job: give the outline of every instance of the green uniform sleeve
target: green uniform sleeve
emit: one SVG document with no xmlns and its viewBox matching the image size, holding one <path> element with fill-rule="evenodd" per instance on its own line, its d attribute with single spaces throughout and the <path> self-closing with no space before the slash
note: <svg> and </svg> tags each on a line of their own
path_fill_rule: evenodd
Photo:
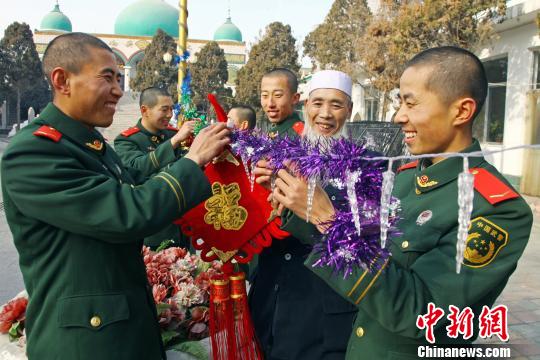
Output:
<svg viewBox="0 0 540 360">
<path fill-rule="evenodd" d="M 144 175 L 149 176 L 155 173 L 168 165 L 177 159 L 177 152 L 173 149 L 171 141 L 169 140 L 162 143 L 154 150 L 147 152 L 142 151 L 136 143 L 131 139 L 120 135 L 114 142 L 115 150 L 120 157 L 125 166 L 135 168 L 141 171 Z"/>
<path fill-rule="evenodd" d="M 292 211 L 285 209 L 281 217 L 282 221 L 282 230 L 289 232 L 292 236 L 300 240 L 304 244 L 308 245 L 312 245 L 321 239 L 322 235 L 312 223 L 307 222 L 296 215 Z"/>
<path fill-rule="evenodd" d="M 30 141 L 20 142 L 5 153 L 2 163 L 2 179 L 5 190 L 22 216 L 34 218 L 67 231 L 114 243 L 123 243 L 135 241 L 157 232 L 211 195 L 210 185 L 202 170 L 192 161 L 184 158 L 176 162 L 168 169 L 159 173 L 141 185 L 120 184 L 117 180 L 104 174 L 100 163 L 96 160 L 86 164 L 78 158 L 80 154 L 74 154 L 75 149 L 53 143 L 49 144 L 45 140 L 39 142 L 38 147 Z"/>
<path fill-rule="evenodd" d="M 424 335 L 416 326 L 417 316 L 425 313 L 429 301 L 446 310 L 450 304 L 462 308 L 470 305 L 474 310 L 481 306 L 482 300 L 488 299 L 490 293 L 498 294 L 506 284 L 508 278 L 515 269 L 527 243 L 532 222 L 532 216 L 529 208 L 516 200 L 502 204 L 500 209 L 494 210 L 491 216 L 473 215 L 473 224 L 469 233 L 469 240 L 475 230 L 474 226 L 480 221 L 484 224 L 495 224 L 499 231 L 497 236 L 506 233 L 506 245 L 502 238 L 490 260 L 485 258 L 486 263 L 462 265 L 460 274 L 456 274 L 455 254 L 456 250 L 457 228 L 452 229 L 441 236 L 433 236 L 430 240 L 430 248 L 417 250 L 404 255 L 416 258 L 409 267 L 391 259 L 385 262 L 377 260 L 380 270 L 372 264 L 372 271 L 365 271 L 359 268 L 345 280 L 341 274 L 333 274 L 329 267 L 312 267 L 318 258 L 316 254 L 311 254 L 304 264 L 325 281 L 342 296 L 365 311 L 389 331 L 411 338 L 418 338 Z M 490 242 L 491 238 L 484 233 L 479 232 L 478 241 Z M 397 252 L 406 250 L 393 246 L 394 257 L 403 255 Z"/>
</svg>

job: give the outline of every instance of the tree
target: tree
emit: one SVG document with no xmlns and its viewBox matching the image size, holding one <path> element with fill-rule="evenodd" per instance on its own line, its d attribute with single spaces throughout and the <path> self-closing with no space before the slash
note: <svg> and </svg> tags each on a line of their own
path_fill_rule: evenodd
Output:
<svg viewBox="0 0 540 360">
<path fill-rule="evenodd" d="M 10 89 L 9 80 L 9 71 L 12 67 L 12 61 L 13 61 L 12 57 L 4 48 L 0 47 L 0 104 L 2 99 L 2 98 L 6 96 Z"/>
<path fill-rule="evenodd" d="M 207 93 L 215 93 L 221 103 L 230 105 L 230 101 L 232 94 L 231 90 L 224 87 L 228 80 L 228 66 L 224 52 L 219 46 L 217 42 L 211 41 L 204 46 L 197 54 L 197 61 L 190 66 L 192 78 L 193 103 L 207 111 L 208 107 Z"/>
<path fill-rule="evenodd" d="M 49 88 L 33 39 L 33 35 L 28 24 L 15 22 L 6 28 L 4 36 L 0 42 L 0 47 L 4 57 L 8 57 L 9 68 L 3 73 L 4 81 L 4 88 L 3 95 L 11 101 L 17 101 L 17 124 L 20 125 L 20 115 L 21 111 L 25 111 L 31 106 L 38 111 L 42 108 L 49 102 L 51 97 Z"/>
<path fill-rule="evenodd" d="M 260 83 L 263 75 L 270 70 L 277 67 L 284 67 L 289 69 L 296 74 L 300 68 L 298 61 L 298 53 L 296 47 L 296 41 L 291 32 L 291 27 L 278 22 L 270 23 L 266 28 L 266 31 L 261 41 L 254 45 L 249 54 L 249 59 L 245 66 L 238 72 L 236 93 L 235 100 L 238 103 L 248 104 L 256 109 L 260 109 L 259 93 L 260 91 Z"/>
<path fill-rule="evenodd" d="M 423 50 L 433 47 L 447 45 L 453 45 L 474 51 L 478 45 L 487 43 L 494 36 L 493 28 L 494 20 L 501 19 L 505 11 L 505 2 L 501 0 L 442 0 L 404 1 L 386 0 L 381 2 L 381 8 L 358 43 L 357 56 L 362 62 L 364 69 L 368 71 L 373 78 L 373 83 L 380 91 L 387 92 L 397 87 L 404 64 L 413 56 Z"/>
<path fill-rule="evenodd" d="M 366 0 L 335 0 L 323 23 L 319 25 L 310 33 L 306 37 L 303 42 L 304 54 L 308 56 L 312 59 L 313 64 L 317 63 L 322 68 L 330 68 L 340 70 L 347 72 L 351 72 L 351 66 L 354 66 L 358 60 L 358 56 L 355 50 L 358 40 L 362 37 L 371 18 L 371 13 Z"/>
<path fill-rule="evenodd" d="M 152 39 L 151 44 L 146 47 L 143 59 L 137 65 L 136 73 L 135 77 L 131 80 L 130 85 L 134 90 L 141 91 L 149 87 L 157 87 L 166 88 L 173 97 L 173 99 L 177 99 L 178 70 L 176 67 L 164 62 L 163 57 L 164 53 L 176 54 L 176 50 L 177 46 L 174 39 L 159 28 Z"/>
</svg>

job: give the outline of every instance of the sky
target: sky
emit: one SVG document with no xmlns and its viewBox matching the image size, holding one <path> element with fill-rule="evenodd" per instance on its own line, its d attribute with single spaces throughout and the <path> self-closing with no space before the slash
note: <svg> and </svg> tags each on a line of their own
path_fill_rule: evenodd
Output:
<svg viewBox="0 0 540 360">
<path fill-rule="evenodd" d="M 303 38 L 319 24 L 323 21 L 334 0 L 273 0 L 269 1 L 257 0 L 188 0 L 188 16 L 189 38 L 196 39 L 212 39 L 214 31 L 224 22 L 227 16 L 227 10 L 230 2 L 232 20 L 241 30 L 244 40 L 249 44 L 255 42 L 266 25 L 274 21 L 280 21 L 291 26 L 293 34 L 297 40 L 297 44 L 301 45 Z M 59 0 L 61 11 L 69 17 L 73 26 L 73 31 L 79 31 L 93 33 L 114 33 L 114 25 L 116 17 L 123 9 L 136 0 Z M 14 21 L 25 22 L 29 24 L 32 30 L 39 28 L 41 20 L 54 6 L 56 0 L 0 0 L 0 37 L 3 37 L 5 28 Z M 178 1 L 164 0 L 170 4 L 178 7 Z M 302 63 L 306 65 L 306 58 Z"/>
</svg>

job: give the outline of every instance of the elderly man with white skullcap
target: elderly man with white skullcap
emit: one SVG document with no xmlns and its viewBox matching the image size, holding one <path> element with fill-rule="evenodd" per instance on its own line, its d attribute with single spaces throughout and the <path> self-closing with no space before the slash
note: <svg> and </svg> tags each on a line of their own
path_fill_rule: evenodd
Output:
<svg viewBox="0 0 540 360">
<path fill-rule="evenodd" d="M 344 359 L 349 335 L 352 329 L 356 308 L 338 295 L 325 283 L 304 266 L 304 262 L 313 247 L 306 240 L 322 236 L 314 223 L 309 223 L 295 215 L 292 208 L 284 211 L 282 217 L 284 229 L 293 235 L 283 241 L 275 240 L 271 247 L 264 250 L 261 254 L 250 291 L 250 306 L 256 331 L 267 359 L 315 360 L 322 359 Z M 352 105 L 351 98 L 352 82 L 349 76 L 339 71 L 326 70 L 314 74 L 309 85 L 309 97 L 305 103 L 305 124 L 303 137 L 314 140 L 320 137 L 333 137 L 342 136 L 345 121 L 351 117 Z M 293 192 L 306 203 L 306 189 L 305 182 L 284 171 L 280 171 L 276 183 L 275 199 L 288 206 Z M 318 187 L 315 196 L 313 209 L 311 213 L 316 221 L 318 214 L 317 204 L 339 197 L 335 189 Z M 260 161 L 255 171 L 258 176 L 257 182 L 269 187 L 271 171 L 265 161 Z"/>
</svg>

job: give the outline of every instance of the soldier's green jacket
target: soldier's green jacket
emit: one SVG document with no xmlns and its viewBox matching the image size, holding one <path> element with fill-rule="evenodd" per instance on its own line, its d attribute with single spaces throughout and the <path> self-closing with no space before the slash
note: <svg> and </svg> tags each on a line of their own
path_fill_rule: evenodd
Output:
<svg viewBox="0 0 540 360">
<path fill-rule="evenodd" d="M 283 136 L 288 135 L 286 136 L 292 137 L 299 136 L 297 125 L 302 124 L 303 129 L 303 123 L 299 116 L 295 111 L 288 117 L 279 123 L 270 123 L 267 130 L 270 136 Z"/>
<path fill-rule="evenodd" d="M 148 176 L 155 174 L 185 154 L 185 151 L 179 148 L 173 149 L 170 139 L 176 134 L 177 130 L 172 130 L 172 128 L 168 128 L 157 133 L 152 133 L 143 127 L 140 118 L 135 127 L 140 130 L 128 136 L 123 134 L 129 134 L 131 129 L 118 135 L 114 141 L 114 148 L 120 158 L 126 166 L 138 169 Z"/>
<path fill-rule="evenodd" d="M 38 118 L 14 137 L 4 154 L 1 165 L 2 189 L 6 215 L 19 255 L 20 266 L 30 301 L 26 312 L 27 352 L 29 359 L 73 360 L 96 359 L 160 359 L 165 357 L 158 327 L 155 305 L 147 279 L 141 251 L 143 237 L 156 232 L 211 195 L 210 185 L 201 169 L 189 159 L 181 159 L 143 184 L 138 181 L 144 177 L 138 172 L 124 168 L 114 150 L 105 143 L 99 133 L 68 117 L 50 103 Z M 59 141 L 50 138 L 61 133 Z"/>
<path fill-rule="evenodd" d="M 125 166 L 134 168 L 140 170 L 144 175 L 149 176 L 154 175 L 162 169 L 166 168 L 186 153 L 181 148 L 173 149 L 170 139 L 175 135 L 177 131 L 170 128 L 162 130 L 157 133 L 153 133 L 149 131 L 144 127 L 139 119 L 135 127 L 119 134 L 114 141 L 114 147 L 116 152 Z M 169 224 L 157 233 L 145 238 L 144 244 L 154 249 L 158 247 L 164 240 L 173 240 L 177 246 L 190 248 L 189 238 L 183 235 L 175 224 Z"/>
<path fill-rule="evenodd" d="M 416 359 L 417 346 L 427 344 L 424 331 L 419 330 L 416 325 L 417 316 L 427 313 L 427 305 L 431 302 L 445 311 L 445 315 L 437 324 L 435 330 L 436 344 L 447 343 L 470 343 L 477 337 L 479 316 L 483 305 L 491 306 L 506 284 L 526 246 L 532 224 L 532 215 L 529 207 L 521 197 L 515 197 L 492 205 L 487 199 L 503 198 L 513 191 L 496 169 L 480 157 L 470 158 L 470 167 L 487 170 L 493 176 L 489 183 L 476 183 L 471 224 L 461 274 L 456 274 L 456 244 L 458 225 L 458 193 L 457 178 L 462 169 L 462 159 L 451 158 L 427 167 L 425 162 L 397 174 L 393 194 L 401 200 L 401 220 L 398 225 L 403 234 L 391 240 L 389 245 L 392 255 L 382 266 L 382 270 L 369 272 L 358 269 L 344 281 L 342 275 L 333 275 L 330 268 L 312 266 L 318 258 L 315 253 L 311 253 L 304 265 L 324 280 L 339 294 L 358 307 L 358 312 L 347 350 L 347 359 Z M 446 336 L 447 317 L 449 304 L 456 306 L 461 310 L 468 306 L 474 311 L 474 336 L 465 342 L 460 335 L 456 340 Z M 493 192 L 491 188 L 499 179 L 506 190 L 499 193 Z M 480 151 L 479 142 L 475 142 L 463 152 Z M 477 191 L 482 190 L 485 196 Z"/>
</svg>

